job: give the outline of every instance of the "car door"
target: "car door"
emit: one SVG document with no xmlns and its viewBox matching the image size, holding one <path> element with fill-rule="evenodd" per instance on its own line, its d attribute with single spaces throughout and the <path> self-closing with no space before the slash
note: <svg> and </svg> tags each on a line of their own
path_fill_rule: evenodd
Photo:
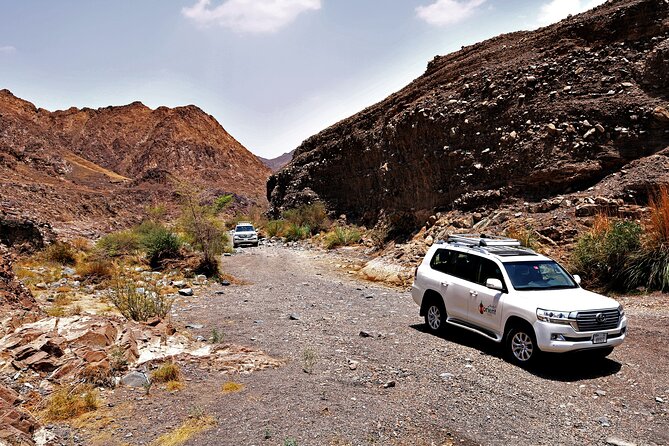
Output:
<svg viewBox="0 0 669 446">
<path fill-rule="evenodd" d="M 473 279 L 474 280 L 477 269 L 477 257 L 464 252 L 456 251 L 450 251 L 450 256 L 446 271 L 450 280 L 448 292 L 448 302 L 446 306 L 450 318 L 455 319 L 460 322 L 467 321 L 469 308 L 470 292 Z"/>
<path fill-rule="evenodd" d="M 456 263 L 461 253 L 447 249 L 438 249 L 435 253 L 430 263 L 431 271 L 429 275 L 429 287 L 438 292 L 442 296 L 448 317 L 462 320 L 466 317 L 468 309 L 467 306 L 467 301 L 462 299 L 461 279 L 455 276 L 456 267 Z"/>
<path fill-rule="evenodd" d="M 487 288 L 485 284 L 488 279 L 499 279 L 507 290 L 501 268 L 495 261 L 478 256 L 476 275 L 473 282 L 470 287 L 469 293 L 468 322 L 487 331 L 497 334 L 501 333 L 501 324 L 502 310 L 501 306 L 504 293 L 500 291 Z"/>
</svg>

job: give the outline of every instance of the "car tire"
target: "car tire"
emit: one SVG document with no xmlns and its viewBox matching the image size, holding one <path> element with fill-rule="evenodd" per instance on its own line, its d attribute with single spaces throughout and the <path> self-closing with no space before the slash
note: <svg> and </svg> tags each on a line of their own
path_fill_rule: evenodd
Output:
<svg viewBox="0 0 669 446">
<path fill-rule="evenodd" d="M 256 247 L 260 246 L 259 245 L 259 242 L 255 242 L 253 246 Z"/>
<path fill-rule="evenodd" d="M 511 328 L 506 335 L 505 346 L 505 353 L 510 362 L 523 367 L 527 367 L 536 363 L 541 353 L 537 345 L 536 337 L 533 329 L 528 325 L 518 325 Z"/>
<path fill-rule="evenodd" d="M 443 333 L 446 324 L 447 314 L 442 299 L 434 297 L 430 299 L 425 310 L 425 324 L 430 332 L 436 334 Z"/>
</svg>

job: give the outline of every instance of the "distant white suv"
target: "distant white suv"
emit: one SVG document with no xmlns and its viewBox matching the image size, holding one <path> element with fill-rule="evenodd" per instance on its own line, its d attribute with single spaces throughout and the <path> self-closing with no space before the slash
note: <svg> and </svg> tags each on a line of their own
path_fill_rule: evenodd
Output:
<svg viewBox="0 0 669 446">
<path fill-rule="evenodd" d="M 522 247 L 517 240 L 497 237 L 460 235 L 449 237 L 447 242 L 440 242 L 433 245 L 416 271 L 412 294 L 430 331 L 439 332 L 448 324 L 458 326 L 504 344 L 506 354 L 511 361 L 521 365 L 528 365 L 535 361 L 540 352 L 563 352 L 585 350 L 603 358 L 624 341 L 627 329 L 627 321 L 622 306 L 615 300 L 581 289 L 579 276 L 572 276 L 554 260 Z"/>
<path fill-rule="evenodd" d="M 241 245 L 247 245 L 258 246 L 258 235 L 254 227 L 251 223 L 247 222 L 239 222 L 236 226 L 233 232 L 233 247 L 237 247 Z"/>
</svg>

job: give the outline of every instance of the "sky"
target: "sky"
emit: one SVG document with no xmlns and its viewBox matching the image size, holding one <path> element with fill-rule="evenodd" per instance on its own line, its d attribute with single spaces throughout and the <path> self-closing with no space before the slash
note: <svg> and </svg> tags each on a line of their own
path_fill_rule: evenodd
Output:
<svg viewBox="0 0 669 446">
<path fill-rule="evenodd" d="M 139 100 L 151 108 L 194 104 L 215 117 L 230 134 L 257 155 L 271 159 L 296 148 L 303 140 L 399 90 L 424 72 L 429 60 L 505 32 L 534 29 L 602 4 L 603 0 L 119 0 L 0 0 L 0 89 L 7 88 L 17 96 L 48 110 L 128 104 Z"/>
</svg>

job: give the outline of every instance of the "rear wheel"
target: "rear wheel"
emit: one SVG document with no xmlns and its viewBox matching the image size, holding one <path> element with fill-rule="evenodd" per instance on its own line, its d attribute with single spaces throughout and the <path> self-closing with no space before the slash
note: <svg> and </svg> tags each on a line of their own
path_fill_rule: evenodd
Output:
<svg viewBox="0 0 669 446">
<path fill-rule="evenodd" d="M 443 303 L 440 299 L 432 298 L 428 304 L 425 313 L 425 322 L 429 330 L 433 333 L 438 333 L 443 332 L 446 321 L 446 312 Z"/>
<path fill-rule="evenodd" d="M 533 330 L 528 326 L 521 325 L 511 328 L 508 332 L 506 338 L 506 354 L 510 361 L 518 365 L 525 367 L 530 365 L 536 362 L 540 352 L 537 346 L 536 338 Z"/>
</svg>

